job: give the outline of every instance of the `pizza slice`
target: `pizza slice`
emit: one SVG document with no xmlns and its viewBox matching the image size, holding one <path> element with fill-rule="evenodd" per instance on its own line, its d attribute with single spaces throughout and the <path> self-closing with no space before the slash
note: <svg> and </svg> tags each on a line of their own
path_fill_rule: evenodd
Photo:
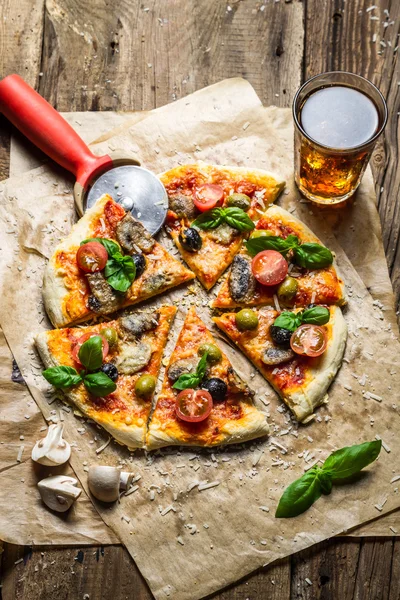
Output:
<svg viewBox="0 0 400 600">
<path fill-rule="evenodd" d="M 138 220 L 128 213 L 108 195 L 103 195 L 72 228 L 71 232 L 57 248 L 46 266 L 43 285 L 43 294 L 45 307 L 51 321 L 56 328 L 76 323 L 97 315 L 105 315 L 130 305 L 138 303 L 194 278 L 194 274 L 172 256 L 155 240 Z"/>
<path fill-rule="evenodd" d="M 100 425 L 112 435 L 118 442 L 132 448 L 143 447 L 155 387 L 160 368 L 163 352 L 176 311 L 175 307 L 166 305 L 159 308 L 144 311 L 128 312 L 116 320 L 87 327 L 56 329 L 40 333 L 36 338 L 36 346 L 46 368 L 44 375 L 49 382 L 64 392 L 66 399 L 78 408 L 80 412 Z"/>
<path fill-rule="evenodd" d="M 315 306 L 305 310 L 285 311 L 280 313 L 270 307 L 266 307 L 258 310 L 244 309 L 236 313 L 226 313 L 212 320 L 241 350 L 262 374 L 292 411 L 298 421 L 303 422 L 310 419 L 316 407 L 323 403 L 328 389 L 342 363 L 347 337 L 347 327 L 340 308 L 336 306 Z"/>
<path fill-rule="evenodd" d="M 149 424 L 146 445 L 149 450 L 169 445 L 210 446 L 242 442 L 268 434 L 269 430 L 265 415 L 253 405 L 253 393 L 233 369 L 229 360 L 217 345 L 212 335 L 193 309 L 189 310 L 168 365 L 159 397 Z"/>
<path fill-rule="evenodd" d="M 243 239 L 254 227 L 253 223 L 270 203 L 274 202 L 286 184 L 281 178 L 263 170 L 238 167 L 228 167 L 197 163 L 177 167 L 162 174 L 160 178 L 166 189 L 169 199 L 169 207 L 166 228 L 187 264 L 207 290 L 213 287 L 241 247 Z"/>
<path fill-rule="evenodd" d="M 302 307 L 311 303 L 342 305 L 346 303 L 344 283 L 338 273 L 333 254 L 324 247 L 311 230 L 289 212 L 277 206 L 270 206 L 256 223 L 256 227 L 240 253 L 234 258 L 230 272 L 226 280 L 222 283 L 216 298 L 210 305 L 214 308 L 226 309 L 249 306 Z M 278 252 L 283 255 L 279 261 Z"/>
</svg>

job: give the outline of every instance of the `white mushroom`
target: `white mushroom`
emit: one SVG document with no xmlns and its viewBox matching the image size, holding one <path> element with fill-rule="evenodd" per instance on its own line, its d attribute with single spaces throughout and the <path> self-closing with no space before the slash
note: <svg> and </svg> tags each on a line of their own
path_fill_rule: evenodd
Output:
<svg viewBox="0 0 400 600">
<path fill-rule="evenodd" d="M 38 482 L 38 488 L 43 502 L 50 508 L 58 512 L 64 512 L 68 510 L 76 499 L 79 497 L 82 491 L 80 488 L 76 487 L 77 479 L 68 476 L 60 475 L 46 478 Z"/>
<path fill-rule="evenodd" d="M 120 491 L 123 491 L 130 487 L 134 474 L 128 472 L 124 472 L 113 466 L 94 465 L 89 467 L 88 478 L 88 483 L 90 491 L 95 498 L 104 502 L 113 502 L 118 499 Z"/>
<path fill-rule="evenodd" d="M 49 425 L 46 437 L 36 442 L 35 446 L 32 450 L 32 460 L 43 465 L 50 466 L 62 465 L 69 460 L 71 453 L 71 448 L 69 443 L 64 440 L 62 436 L 63 432 L 63 423 Z"/>
</svg>

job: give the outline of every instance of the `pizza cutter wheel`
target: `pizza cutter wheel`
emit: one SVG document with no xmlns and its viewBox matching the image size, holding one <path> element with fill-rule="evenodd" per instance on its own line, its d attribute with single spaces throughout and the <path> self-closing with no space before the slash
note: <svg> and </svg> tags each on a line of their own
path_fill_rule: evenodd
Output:
<svg viewBox="0 0 400 600">
<path fill-rule="evenodd" d="M 86 209 L 94 205 L 97 199 L 103 195 L 108 194 L 141 222 L 152 235 L 158 232 L 165 221 L 168 204 L 168 199 L 164 186 L 152 172 L 140 166 L 139 160 L 119 152 L 114 152 L 104 156 L 96 156 L 89 149 L 85 143 L 65 120 L 49 103 L 16 74 L 5 77 L 0 83 L 0 111 L 34 144 L 57 163 L 75 175 L 74 197 L 77 211 L 81 216 Z"/>
</svg>

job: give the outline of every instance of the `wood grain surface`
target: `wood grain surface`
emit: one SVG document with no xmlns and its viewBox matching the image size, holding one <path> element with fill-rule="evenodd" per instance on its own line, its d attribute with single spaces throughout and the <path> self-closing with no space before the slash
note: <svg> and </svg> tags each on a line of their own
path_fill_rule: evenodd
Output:
<svg viewBox="0 0 400 600">
<path fill-rule="evenodd" d="M 388 100 L 390 117 L 385 136 L 374 153 L 373 164 L 385 248 L 397 301 L 400 296 L 400 177 L 398 143 L 398 126 L 400 75 L 396 49 L 400 28 L 400 0 L 168 0 L 0 0 L 0 77 L 17 71 L 59 110 L 147 110 L 171 102 L 207 85 L 231 76 L 244 76 L 253 85 L 265 105 L 290 106 L 295 92 L 302 81 L 323 70 L 350 70 L 366 76 L 379 86 Z M 393 538 L 333 539 L 271 566 L 215 596 L 219 600 L 337 600 L 398 600 L 400 596 L 400 541 Z M 121 547 L 91 548 L 25 548 L 6 545 L 0 553 L 1 599 L 6 600 L 50 600 L 79 599 L 94 600 L 151 599 L 151 594 L 126 551 Z M 0 118 L 0 179 L 8 176 L 10 126 Z"/>
</svg>

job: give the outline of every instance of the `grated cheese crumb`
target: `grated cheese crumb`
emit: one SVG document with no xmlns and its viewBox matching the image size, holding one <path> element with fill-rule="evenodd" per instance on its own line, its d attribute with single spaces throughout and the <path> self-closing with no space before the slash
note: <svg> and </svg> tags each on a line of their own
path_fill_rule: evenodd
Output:
<svg viewBox="0 0 400 600">
<path fill-rule="evenodd" d="M 220 481 L 212 481 L 214 482 L 207 483 L 203 483 L 199 485 L 198 486 L 198 492 L 203 491 L 217 486 L 220 485 Z"/>
<path fill-rule="evenodd" d="M 96 449 L 96 454 L 100 454 L 110 443 L 112 438 L 110 437 L 107 442 L 103 444 L 103 445 Z"/>
</svg>

